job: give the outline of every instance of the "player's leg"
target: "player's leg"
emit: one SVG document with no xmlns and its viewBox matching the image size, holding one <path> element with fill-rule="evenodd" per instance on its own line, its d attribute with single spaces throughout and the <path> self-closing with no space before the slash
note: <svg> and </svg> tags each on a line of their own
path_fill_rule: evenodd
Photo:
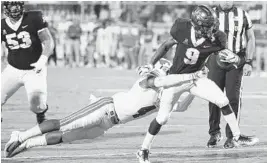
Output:
<svg viewBox="0 0 267 163">
<path fill-rule="evenodd" d="M 84 108 L 60 120 L 60 130 L 63 131 L 73 130 L 74 129 L 87 127 L 85 128 L 92 128 L 101 125 L 103 118 L 107 113 L 106 109 L 112 106 L 114 106 L 113 103 L 113 101 L 111 97 L 105 97 L 98 100 Z"/>
<path fill-rule="evenodd" d="M 21 71 L 12 67 L 13 66 L 8 65 L 7 66 L 3 71 L 1 75 L 1 106 L 3 106 L 10 97 L 22 86 L 23 86 L 23 83 L 20 77 L 21 77 Z"/>
<path fill-rule="evenodd" d="M 78 140 L 87 139 L 93 139 L 102 135 L 105 133 L 106 129 L 99 127 L 95 127 L 90 129 L 84 128 L 80 128 L 68 131 L 67 132 L 57 131 L 48 132 L 48 133 L 30 138 L 25 141 L 21 144 L 14 150 L 9 154 L 5 156 L 7 157 L 12 157 L 28 149 L 35 147 L 51 145 L 54 145 L 62 143 L 66 143 Z"/>
<path fill-rule="evenodd" d="M 30 129 L 23 132 L 16 132 L 12 133 L 11 137 L 7 144 L 5 146 L 5 150 L 4 150 L 7 155 L 11 153 L 23 142 L 32 137 L 40 135 L 48 132 L 60 130 L 63 131 L 68 131 L 73 130 L 79 128 L 92 128 L 98 126 L 104 128 L 106 127 L 107 129 L 111 127 L 110 123 L 106 123 L 105 118 L 107 114 L 107 109 L 114 106 L 111 98 L 102 98 L 95 102 L 90 104 L 82 109 L 60 120 L 48 120 L 38 125 L 37 125 Z M 104 123 L 105 125 L 102 124 Z"/>
<path fill-rule="evenodd" d="M 49 132 L 56 131 L 60 129 L 60 120 L 54 119 L 52 120 L 48 120 L 43 122 L 43 123 L 36 125 L 28 130 L 19 132 L 20 131 L 13 131 L 11 135 L 10 139 L 6 144 L 4 150 L 5 155 L 7 156 L 11 154 L 15 149 L 25 141 L 33 137 L 35 137 Z M 34 142 L 36 142 L 35 140 Z"/>
<path fill-rule="evenodd" d="M 1 75 L 1 123 L 2 121 L 2 107 L 11 96 L 22 86 L 23 86 L 23 83 L 20 77 L 21 73 L 21 71 L 16 69 L 9 65 L 7 65 L 7 66 L 3 71 Z"/>
<path fill-rule="evenodd" d="M 149 151 L 151 147 L 153 141 L 155 137 L 159 132 L 162 126 L 162 125 L 166 124 L 169 118 L 172 111 L 172 109 L 175 103 L 179 98 L 181 94 L 189 89 L 192 85 L 191 83 L 187 83 L 177 87 L 170 87 L 163 90 L 160 102 L 160 108 L 158 112 L 157 116 L 150 124 L 149 128 L 142 145 L 141 150 L 138 151 L 137 156 L 139 160 L 139 162 L 149 162 Z"/>
<path fill-rule="evenodd" d="M 190 94 L 186 95 L 186 97 L 182 99 L 181 98 L 177 101 L 173 107 L 173 110 L 171 111 L 176 112 L 183 112 L 187 110 L 189 106 L 192 102 L 195 97 L 195 96 L 189 93 Z"/>
<path fill-rule="evenodd" d="M 12 157 L 26 150 L 31 148 L 40 146 L 53 145 L 62 143 L 62 137 L 63 133 L 60 131 L 56 131 L 52 132 L 49 132 L 49 133 L 38 136 L 33 137 L 28 139 L 22 143 L 15 149 L 12 152 L 6 153 L 5 157 Z"/>
<path fill-rule="evenodd" d="M 228 99 L 222 91 L 214 82 L 209 79 L 205 78 L 200 78 L 202 79 L 198 79 L 195 83 L 195 86 L 190 89 L 190 92 L 194 95 L 213 103 L 217 105 L 221 110 L 223 114 L 225 119 L 228 123 L 228 120 L 231 128 L 232 128 L 233 134 L 236 138 L 237 137 L 240 135 L 240 131 L 238 126 L 236 118 L 229 104 L 229 100 Z"/>
<path fill-rule="evenodd" d="M 220 111 L 220 109 L 216 104 L 209 102 L 209 132 L 210 138 L 206 145 L 209 147 L 213 147 L 217 145 L 217 144 L 222 138 L 220 130 L 221 109 Z M 209 69 L 208 76 L 209 79 L 216 83 L 219 88 L 223 91 L 225 86 L 225 82 L 226 70 L 221 69 L 217 64 L 215 55 L 213 55 L 209 57 L 208 63 L 207 65 Z"/>
<path fill-rule="evenodd" d="M 30 106 L 30 110 L 36 114 L 37 120 L 38 123 L 42 123 L 45 119 L 45 114 L 48 109 L 47 100 L 47 78 L 46 80 L 47 74 L 47 70 L 45 69 L 38 73 L 33 72 L 35 71 L 30 71 L 25 75 L 23 79 Z"/>
<path fill-rule="evenodd" d="M 226 73 L 226 94 L 228 98 L 234 112 L 237 118 L 238 124 L 240 120 L 240 117 L 241 101 L 242 93 L 242 85 L 243 69 L 241 68 L 237 69 L 234 69 Z M 246 136 L 242 135 L 241 134 L 240 139 L 246 139 L 249 141 L 244 141 L 240 142 L 243 143 L 240 145 L 252 145 L 256 144 L 259 140 L 257 137 L 253 136 Z M 228 124 L 226 126 L 226 133 L 227 139 L 224 145 L 225 148 L 230 148 L 233 146 L 232 142 L 232 133 L 230 128 Z"/>
<path fill-rule="evenodd" d="M 227 72 L 226 77 L 226 95 L 228 98 L 234 112 L 237 117 L 238 123 L 240 119 L 239 113 L 240 113 L 241 106 L 242 82 L 243 71 L 240 67 L 240 69 L 234 69 Z M 226 134 L 227 138 L 231 138 L 232 136 L 231 131 L 228 125 L 226 127 Z"/>
<path fill-rule="evenodd" d="M 215 104 L 222 109 L 221 110 L 221 111 L 232 132 L 233 137 L 232 142 L 232 146 L 227 148 L 232 148 L 239 145 L 243 145 L 245 141 L 246 142 L 250 142 L 246 144 L 249 145 L 253 145 L 258 142 L 258 139 L 251 139 L 247 137 L 240 136 L 240 129 L 238 125 L 238 122 L 227 97 L 226 96 L 215 83 L 210 80 L 206 78 L 202 78 L 202 79 L 197 80 L 194 87 L 189 90 L 192 94 Z M 205 89 L 208 88 L 210 89 Z"/>
</svg>

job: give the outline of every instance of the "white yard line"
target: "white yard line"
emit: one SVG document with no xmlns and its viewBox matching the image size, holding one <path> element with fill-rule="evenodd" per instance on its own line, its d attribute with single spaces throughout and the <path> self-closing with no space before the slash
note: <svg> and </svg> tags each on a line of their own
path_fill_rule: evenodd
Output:
<svg viewBox="0 0 267 163">
<path fill-rule="evenodd" d="M 244 151 L 242 152 L 259 151 L 267 151 L 267 148 L 263 147 L 262 148 L 256 147 L 250 147 L 244 148 L 240 147 L 242 148 L 226 149 L 209 149 L 205 148 L 197 150 L 178 150 L 172 151 L 152 152 L 153 156 L 157 155 L 168 154 L 177 154 L 178 157 L 180 153 L 192 154 L 196 155 L 202 153 L 211 154 L 209 153 L 227 152 L 227 153 L 232 152 L 237 152 Z M 106 154 L 102 153 L 98 154 L 78 155 L 68 155 L 50 156 L 27 156 L 23 157 L 5 158 L 1 158 L 1 160 L 8 161 L 14 160 L 29 159 L 60 159 L 65 158 L 65 159 L 69 158 L 73 159 L 74 158 L 81 158 L 100 157 L 103 159 L 105 159 L 105 157 L 109 157 L 126 156 L 131 156 L 135 157 L 135 153 L 127 152 L 129 153 L 122 153 L 118 152 L 116 153 L 110 153 Z"/>
</svg>

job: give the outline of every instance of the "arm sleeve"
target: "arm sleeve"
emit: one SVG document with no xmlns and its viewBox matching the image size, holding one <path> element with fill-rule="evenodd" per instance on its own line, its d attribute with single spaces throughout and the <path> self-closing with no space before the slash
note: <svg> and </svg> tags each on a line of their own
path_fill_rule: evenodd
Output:
<svg viewBox="0 0 267 163">
<path fill-rule="evenodd" d="M 252 26 L 252 22 L 247 12 L 245 10 L 244 13 L 244 22 L 245 24 L 244 25 L 246 30 L 250 29 L 251 27 L 252 29 L 253 24 Z"/>
<path fill-rule="evenodd" d="M 42 12 L 39 12 L 35 15 L 37 15 L 35 20 L 36 28 L 37 26 L 37 31 L 39 31 L 43 29 L 44 28 L 48 27 L 48 24 L 44 18 Z"/>
</svg>

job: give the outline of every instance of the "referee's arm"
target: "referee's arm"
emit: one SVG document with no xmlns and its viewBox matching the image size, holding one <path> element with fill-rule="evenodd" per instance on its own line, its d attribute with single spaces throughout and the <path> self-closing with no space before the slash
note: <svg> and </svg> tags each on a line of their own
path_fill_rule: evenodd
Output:
<svg viewBox="0 0 267 163">
<path fill-rule="evenodd" d="M 252 23 L 246 11 L 245 13 L 245 17 L 247 21 L 245 34 L 247 39 L 246 57 L 247 62 L 248 61 L 252 60 L 254 55 L 255 49 L 255 37 L 254 32 L 252 28 Z"/>
</svg>

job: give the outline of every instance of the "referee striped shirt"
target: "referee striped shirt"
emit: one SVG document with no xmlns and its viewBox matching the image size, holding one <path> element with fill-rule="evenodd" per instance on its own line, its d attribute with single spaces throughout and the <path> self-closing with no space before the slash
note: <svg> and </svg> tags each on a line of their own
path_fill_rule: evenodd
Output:
<svg viewBox="0 0 267 163">
<path fill-rule="evenodd" d="M 246 30 L 252 28 L 252 23 L 247 12 L 239 8 L 235 7 L 227 11 L 223 11 L 220 6 L 214 8 L 220 23 L 219 30 L 224 31 L 227 35 L 227 45 L 228 49 L 234 52 L 234 53 L 245 52 L 247 42 L 245 34 Z"/>
</svg>

